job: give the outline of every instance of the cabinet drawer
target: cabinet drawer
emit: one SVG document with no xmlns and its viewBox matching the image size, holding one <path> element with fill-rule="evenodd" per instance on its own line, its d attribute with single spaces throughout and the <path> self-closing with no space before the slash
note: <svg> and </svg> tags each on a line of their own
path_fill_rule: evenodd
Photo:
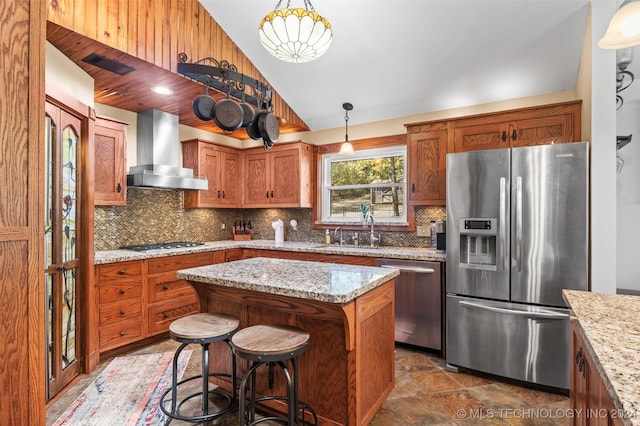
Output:
<svg viewBox="0 0 640 426">
<path fill-rule="evenodd" d="M 168 330 L 171 322 L 178 318 L 191 314 L 199 312 L 199 306 L 196 295 L 179 298 L 164 302 L 154 304 L 149 307 L 148 315 L 149 321 L 149 335 L 160 333 Z"/>
<path fill-rule="evenodd" d="M 142 322 L 140 318 L 117 322 L 116 324 L 107 325 L 100 328 L 100 336 L 99 340 L 100 350 L 103 351 L 121 346 L 139 339 L 142 337 Z"/>
<path fill-rule="evenodd" d="M 200 266 L 209 265 L 213 263 L 213 256 L 211 252 L 202 253 L 174 256 L 169 256 L 158 258 L 148 260 L 148 274 L 151 275 L 153 274 L 183 269 Z"/>
<path fill-rule="evenodd" d="M 99 322 L 101 326 L 103 325 L 112 324 L 121 321 L 137 318 L 141 321 L 141 314 L 142 310 L 141 301 L 125 300 L 106 304 L 102 304 L 99 309 Z"/>
<path fill-rule="evenodd" d="M 142 261 L 134 261 L 132 262 L 122 262 L 97 266 L 97 279 L 99 283 L 110 281 L 135 278 L 139 278 L 142 273 Z"/>
<path fill-rule="evenodd" d="M 148 281 L 148 304 L 186 296 L 191 296 L 195 298 L 196 296 L 195 290 L 185 280 L 175 279 L 170 281 L 163 279 L 155 279 L 155 277 L 150 277 Z"/>
<path fill-rule="evenodd" d="M 99 304 L 127 300 L 136 298 L 140 299 L 142 294 L 142 287 L 141 282 L 133 281 L 124 281 L 120 283 L 106 284 L 100 284 L 98 290 Z"/>
</svg>

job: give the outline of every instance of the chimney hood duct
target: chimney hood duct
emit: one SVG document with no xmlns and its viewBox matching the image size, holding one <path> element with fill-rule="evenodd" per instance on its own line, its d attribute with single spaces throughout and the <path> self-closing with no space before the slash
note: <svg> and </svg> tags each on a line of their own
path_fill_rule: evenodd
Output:
<svg viewBox="0 0 640 426">
<path fill-rule="evenodd" d="M 132 166 L 127 177 L 127 185 L 135 187 L 147 187 L 175 189 L 208 190 L 208 178 L 193 177 L 193 170 L 179 166 L 179 123 L 178 116 L 158 110 L 151 109 L 137 114 L 137 166 Z"/>
</svg>

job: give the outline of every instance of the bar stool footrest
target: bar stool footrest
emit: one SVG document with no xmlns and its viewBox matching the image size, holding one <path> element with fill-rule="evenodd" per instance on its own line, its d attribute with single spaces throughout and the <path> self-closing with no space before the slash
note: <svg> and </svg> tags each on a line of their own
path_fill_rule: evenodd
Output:
<svg viewBox="0 0 640 426">
<path fill-rule="evenodd" d="M 298 415 L 297 419 L 301 421 L 300 425 L 318 425 L 318 420 L 314 409 L 308 404 L 301 400 L 298 400 L 299 412 L 302 416 Z M 246 411 L 251 411 L 252 405 L 256 405 L 260 402 L 264 401 L 277 400 L 283 401 L 288 403 L 289 398 L 285 396 L 263 396 L 255 399 L 254 403 L 250 402 L 245 406 Z M 288 417 L 284 416 L 277 416 L 268 416 L 257 419 L 252 422 L 247 424 L 247 426 L 253 426 L 266 421 L 279 421 L 288 424 Z M 313 419 L 313 422 L 309 423 L 305 420 L 307 411 Z"/>
<path fill-rule="evenodd" d="M 176 401 L 175 413 L 164 407 L 167 403 L 171 404 L 172 400 L 167 400 L 167 396 L 174 394 L 171 387 L 162 394 L 159 404 L 161 410 L 168 418 L 166 424 L 175 419 L 195 423 L 206 422 L 223 416 L 234 411 L 237 407 L 237 400 L 234 400 L 233 395 L 219 387 L 208 391 L 208 395 L 214 394 L 223 396 L 228 402 L 227 406 L 217 411 L 203 415 L 197 416 L 181 414 L 181 408 L 183 404 L 198 396 L 202 396 L 202 390 L 184 397 L 180 400 Z M 180 386 L 193 380 L 202 379 L 202 375 L 197 375 L 182 380 L 176 383 L 176 395 Z M 232 379 L 232 375 L 224 373 L 209 373 L 208 377 L 220 378 L 221 377 Z"/>
</svg>

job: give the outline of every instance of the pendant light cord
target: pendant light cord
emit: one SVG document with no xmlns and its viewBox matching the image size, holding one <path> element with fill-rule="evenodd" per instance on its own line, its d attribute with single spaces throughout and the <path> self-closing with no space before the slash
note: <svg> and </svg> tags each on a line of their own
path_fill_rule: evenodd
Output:
<svg viewBox="0 0 640 426">
<path fill-rule="evenodd" d="M 348 122 L 349 118 L 348 115 L 348 111 L 349 110 L 345 109 L 345 142 L 347 142 L 349 141 L 348 136 Z"/>
</svg>

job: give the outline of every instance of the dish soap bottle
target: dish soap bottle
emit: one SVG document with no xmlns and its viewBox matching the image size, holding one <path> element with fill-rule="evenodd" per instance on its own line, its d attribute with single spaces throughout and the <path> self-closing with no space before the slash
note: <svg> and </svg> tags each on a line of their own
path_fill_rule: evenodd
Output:
<svg viewBox="0 0 640 426">
<path fill-rule="evenodd" d="M 327 244 L 331 244 L 331 239 L 329 230 L 327 228 L 325 235 L 325 243 Z"/>
</svg>

